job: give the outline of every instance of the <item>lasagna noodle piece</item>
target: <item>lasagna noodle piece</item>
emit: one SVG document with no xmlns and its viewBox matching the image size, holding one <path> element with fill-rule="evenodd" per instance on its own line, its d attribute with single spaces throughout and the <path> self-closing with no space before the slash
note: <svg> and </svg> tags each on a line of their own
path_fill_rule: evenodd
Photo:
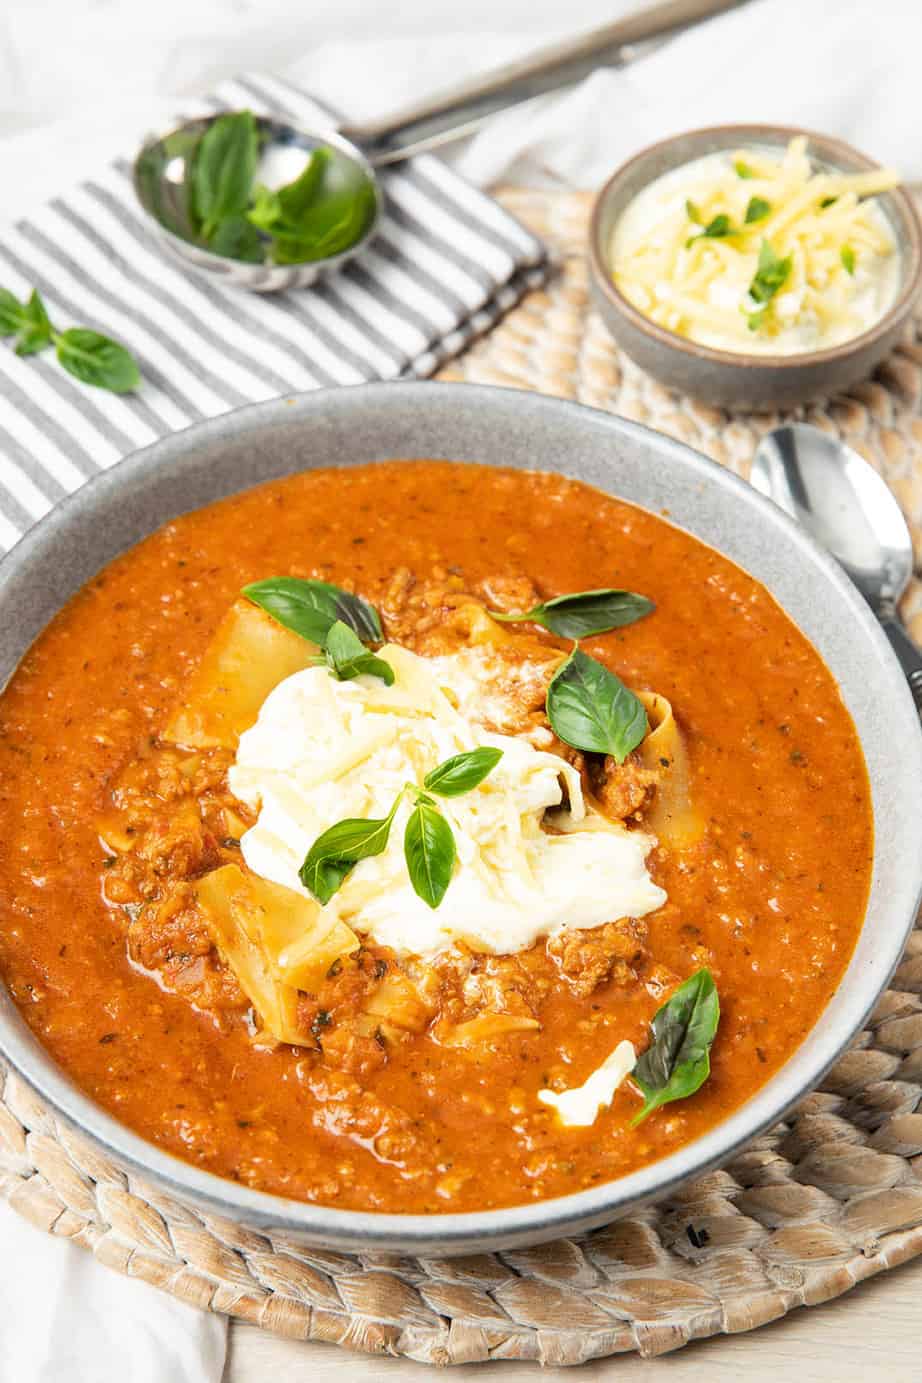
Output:
<svg viewBox="0 0 922 1383">
<path fill-rule="evenodd" d="M 241 733 L 255 723 L 259 710 L 269 693 L 288 676 L 311 665 L 319 651 L 317 646 L 284 628 L 270 616 L 245 599 L 237 599 L 221 621 L 191 679 L 183 702 L 166 725 L 163 740 L 193 748 L 224 747 L 235 750 Z"/>
<path fill-rule="evenodd" d="M 695 844 L 703 835 L 705 822 L 692 801 L 689 760 L 683 736 L 669 701 L 657 692 L 643 691 L 637 695 L 646 708 L 650 729 L 637 751 L 644 766 L 660 774 L 652 802 L 646 813 L 646 823 L 662 844 L 679 850 Z"/>
</svg>

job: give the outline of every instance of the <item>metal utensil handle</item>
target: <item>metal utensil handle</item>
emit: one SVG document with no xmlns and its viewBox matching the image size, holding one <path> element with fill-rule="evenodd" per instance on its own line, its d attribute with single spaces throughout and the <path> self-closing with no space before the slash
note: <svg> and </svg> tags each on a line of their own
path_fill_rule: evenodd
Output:
<svg viewBox="0 0 922 1383">
<path fill-rule="evenodd" d="M 375 165 L 398 160 L 423 147 L 431 147 L 470 129 L 472 125 L 499 110 L 583 78 L 606 60 L 612 61 L 623 48 L 696 23 L 737 6 L 744 0 L 666 0 L 659 4 L 596 29 L 580 37 L 545 47 L 528 57 L 493 70 L 485 76 L 462 82 L 424 101 L 407 107 L 381 120 L 342 126 L 339 133 L 359 146 Z"/>
<path fill-rule="evenodd" d="M 917 708 L 922 714 L 922 653 L 909 636 L 904 626 L 897 616 L 888 616 L 881 617 L 881 624 L 906 675 Z"/>
</svg>

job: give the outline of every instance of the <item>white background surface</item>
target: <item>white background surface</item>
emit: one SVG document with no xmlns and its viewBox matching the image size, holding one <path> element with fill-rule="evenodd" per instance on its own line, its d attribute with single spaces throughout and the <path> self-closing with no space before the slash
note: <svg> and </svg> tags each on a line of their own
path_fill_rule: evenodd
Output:
<svg viewBox="0 0 922 1383">
<path fill-rule="evenodd" d="M 144 131 L 223 78 L 245 68 L 293 72 L 309 86 L 355 116 L 387 110 L 442 82 L 496 63 L 567 31 L 593 26 L 633 6 L 625 0 L 468 0 L 458 9 L 430 0 L 3 0 L 0 17 L 0 220 L 21 214 L 117 153 L 129 152 Z M 799 119 L 840 134 L 918 178 L 922 173 L 917 87 L 922 45 L 921 0 L 797 0 L 759 0 L 743 21 L 760 40 L 745 43 L 724 63 L 699 37 L 692 82 L 678 93 L 667 75 L 675 58 L 663 49 L 646 77 L 638 67 L 570 99 L 566 139 L 553 121 L 543 132 L 539 154 L 516 172 L 592 184 L 622 154 L 621 141 L 636 147 L 649 135 L 714 119 Z M 652 1363 L 623 1358 L 589 1366 L 571 1378 L 679 1382 L 698 1377 L 765 1383 L 797 1377 L 798 1383 L 905 1383 L 922 1378 L 918 1341 L 922 1312 L 922 1263 L 885 1276 L 829 1306 L 803 1311 L 750 1336 L 713 1340 Z M 9 1251 L 0 1261 L 0 1383 L 85 1383 L 70 1362 L 66 1300 L 78 1307 L 87 1289 L 79 1254 L 24 1228 L 16 1237 L 23 1282 L 34 1241 L 34 1293 L 45 1291 L 44 1314 L 30 1323 L 29 1339 L 43 1344 L 16 1354 L 12 1323 L 26 1311 L 1 1273 L 14 1267 Z M 282 1342 L 245 1328 L 233 1329 L 227 1383 L 284 1383 L 309 1378 L 315 1383 L 417 1383 L 433 1374 L 403 1362 L 358 1359 L 324 1347 Z M 146 1349 L 143 1331 L 145 1288 L 102 1275 L 95 1310 L 133 1326 L 137 1368 L 118 1370 L 119 1383 L 179 1379 L 181 1350 L 158 1366 Z M 524 1383 L 540 1374 L 526 1365 L 454 1370 L 451 1379 Z M 504 157 L 527 148 L 537 122 L 526 132 L 514 119 L 505 128 Z M 488 176 L 492 151 L 481 146 L 466 171 Z M 0 1233 L 10 1245 L 10 1212 L 0 1208 Z"/>
</svg>

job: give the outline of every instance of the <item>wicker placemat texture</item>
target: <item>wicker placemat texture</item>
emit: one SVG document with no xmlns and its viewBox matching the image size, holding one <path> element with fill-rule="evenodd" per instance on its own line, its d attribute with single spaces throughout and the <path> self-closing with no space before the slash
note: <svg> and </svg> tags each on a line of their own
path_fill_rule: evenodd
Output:
<svg viewBox="0 0 922 1383">
<path fill-rule="evenodd" d="M 280 1334 L 440 1364 L 522 1358 L 560 1365 L 632 1350 L 651 1356 L 714 1333 L 750 1330 L 801 1305 L 822 1302 L 922 1251 L 922 931 L 915 932 L 897 974 L 866 1029 L 824 1082 L 796 1111 L 729 1164 L 641 1212 L 592 1234 L 526 1250 L 453 1259 L 343 1254 L 305 1248 L 294 1235 L 253 1233 L 230 1221 L 189 1209 L 125 1172 L 58 1120 L 19 1077 L 0 1068 L 0 1193 L 34 1225 L 86 1246 L 105 1264 L 152 1283 L 204 1309 L 228 1313 Z M 776 415 L 734 416 L 664 392 L 617 352 L 589 307 L 583 249 L 588 198 L 509 189 L 502 199 L 558 250 L 561 271 L 547 289 L 533 294 L 441 376 L 535 389 L 603 407 L 657 427 L 745 475 L 757 437 L 777 421 Z M 922 333 L 914 330 L 871 382 L 800 415 L 843 436 L 884 473 L 909 516 L 922 565 Z M 913 632 L 922 642 L 922 584 L 916 580 L 903 608 Z"/>
</svg>

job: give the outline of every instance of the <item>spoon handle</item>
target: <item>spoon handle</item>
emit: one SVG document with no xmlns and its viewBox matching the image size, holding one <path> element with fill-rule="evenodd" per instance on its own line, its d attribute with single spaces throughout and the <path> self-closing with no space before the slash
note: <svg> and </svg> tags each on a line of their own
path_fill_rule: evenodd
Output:
<svg viewBox="0 0 922 1383">
<path fill-rule="evenodd" d="M 340 133 L 363 150 L 374 166 L 395 162 L 469 133 L 487 117 L 510 106 L 582 79 L 604 63 L 624 62 L 626 48 L 697 23 L 736 6 L 745 0 L 663 0 L 649 8 L 629 15 L 583 35 L 545 47 L 527 57 L 452 87 L 379 120 L 340 126 Z"/>
<path fill-rule="evenodd" d="M 911 639 L 899 618 L 894 615 L 885 614 L 879 617 L 881 624 L 906 675 L 917 709 L 922 713 L 922 652 Z"/>
</svg>

